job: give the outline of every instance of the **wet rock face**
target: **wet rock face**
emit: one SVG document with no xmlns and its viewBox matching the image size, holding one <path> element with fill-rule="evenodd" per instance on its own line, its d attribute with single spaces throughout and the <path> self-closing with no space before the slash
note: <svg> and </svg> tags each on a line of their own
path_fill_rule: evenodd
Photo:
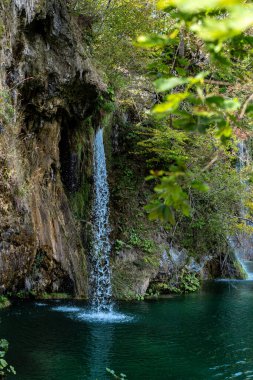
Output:
<svg viewBox="0 0 253 380">
<path fill-rule="evenodd" d="M 74 218 L 69 205 L 69 198 L 80 189 L 84 173 L 88 171 L 87 144 L 83 144 L 86 134 L 84 120 L 94 114 L 99 94 L 105 91 L 105 86 L 99 79 L 84 49 L 77 23 L 69 15 L 66 2 L 60 0 L 44 1 L 32 1 L 33 8 L 28 15 L 26 4 L 30 6 L 31 1 L 18 0 L 10 12 L 13 16 L 12 46 L 4 56 L 5 60 L 1 74 L 16 104 L 16 119 L 15 134 L 10 127 L 1 126 L 0 143 L 0 155 L 5 165 L 0 167 L 0 210 L 1 214 L 0 227 L 0 285 L 2 291 L 33 290 L 38 292 L 49 291 L 68 291 L 80 296 L 87 294 L 87 282 L 85 250 L 82 244 L 80 225 Z M 15 147 L 16 157 L 8 153 L 8 140 Z"/>
<path fill-rule="evenodd" d="M 50 248 L 48 253 L 45 246 L 44 250 L 41 248 L 37 250 L 35 258 L 29 274 L 25 279 L 25 289 L 28 291 L 32 291 L 38 294 L 45 292 L 50 293 L 58 293 L 67 292 L 73 294 L 75 290 L 73 280 L 69 277 L 68 273 L 63 270 L 60 263 L 53 258 Z"/>
</svg>

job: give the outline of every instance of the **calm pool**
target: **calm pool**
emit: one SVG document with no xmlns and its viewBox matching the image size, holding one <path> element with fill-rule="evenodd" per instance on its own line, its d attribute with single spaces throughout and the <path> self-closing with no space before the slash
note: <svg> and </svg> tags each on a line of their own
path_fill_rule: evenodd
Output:
<svg viewBox="0 0 253 380">
<path fill-rule="evenodd" d="M 13 379 L 20 380 L 79 380 L 83 379 L 96 380 L 110 379 L 106 373 L 106 367 L 126 374 L 129 380 L 163 380 L 168 379 L 183 380 L 236 379 L 253 379 L 253 281 L 222 281 L 207 284 L 200 293 L 153 301 L 120 304 L 110 320 L 102 315 L 94 317 L 89 311 L 86 303 L 65 301 L 35 302 L 21 301 L 15 304 L 11 308 L 0 311 L 0 336 L 8 339 L 10 343 L 9 362 L 15 366 L 17 374 Z"/>
</svg>

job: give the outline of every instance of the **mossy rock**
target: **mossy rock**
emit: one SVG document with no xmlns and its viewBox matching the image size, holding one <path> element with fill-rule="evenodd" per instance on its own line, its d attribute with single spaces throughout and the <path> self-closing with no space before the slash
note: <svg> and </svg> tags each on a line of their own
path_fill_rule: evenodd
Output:
<svg viewBox="0 0 253 380">
<path fill-rule="evenodd" d="M 51 299 L 72 299 L 73 297 L 73 295 L 65 293 L 45 293 L 47 292 L 42 293 L 38 293 L 34 291 L 29 291 L 31 292 L 25 291 L 19 291 L 21 292 L 13 293 L 12 292 L 11 297 L 21 299 L 34 299 L 39 300 L 46 299 L 50 300 Z"/>
<path fill-rule="evenodd" d="M 237 260 L 236 259 L 233 263 L 236 273 L 236 277 L 239 279 L 247 279 L 247 274 L 244 269 L 241 263 Z"/>
</svg>

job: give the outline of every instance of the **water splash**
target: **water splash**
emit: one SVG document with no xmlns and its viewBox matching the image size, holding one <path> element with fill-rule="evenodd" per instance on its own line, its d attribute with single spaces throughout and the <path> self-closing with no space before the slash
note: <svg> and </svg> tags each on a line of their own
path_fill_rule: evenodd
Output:
<svg viewBox="0 0 253 380">
<path fill-rule="evenodd" d="M 52 307 L 51 310 L 64 313 L 65 314 L 72 319 L 82 322 L 97 323 L 115 324 L 120 323 L 133 322 L 135 319 L 135 317 L 128 315 L 115 311 L 99 311 L 97 312 L 88 308 L 84 308 L 66 305 L 56 307 Z"/>
<path fill-rule="evenodd" d="M 103 139 L 103 129 L 99 129 L 96 134 L 94 142 L 94 157 L 93 161 L 94 179 L 94 190 L 93 213 L 93 248 L 91 254 L 91 292 L 91 298 L 92 308 L 94 312 L 111 312 L 113 307 L 111 299 L 112 299 L 110 264 L 109 258 L 111 249 L 109 238 L 110 229 L 109 222 L 109 188 L 107 178 L 106 160 L 105 155 Z"/>
<path fill-rule="evenodd" d="M 83 321 L 97 323 L 112 323 L 110 324 L 119 323 L 123 323 L 130 322 L 134 321 L 134 317 L 124 314 L 117 312 L 96 312 L 98 313 L 90 312 L 85 312 L 77 314 L 76 319 L 80 321 Z"/>
<path fill-rule="evenodd" d="M 57 311 L 65 313 L 69 313 L 78 312 L 81 310 L 79 307 L 71 306 L 58 306 L 56 307 L 52 307 L 53 312 L 54 311 Z"/>
<path fill-rule="evenodd" d="M 36 3 L 37 0 L 14 0 L 14 4 L 21 12 L 21 10 L 25 10 L 27 22 L 30 23 L 32 20 L 34 16 L 35 7 Z"/>
</svg>

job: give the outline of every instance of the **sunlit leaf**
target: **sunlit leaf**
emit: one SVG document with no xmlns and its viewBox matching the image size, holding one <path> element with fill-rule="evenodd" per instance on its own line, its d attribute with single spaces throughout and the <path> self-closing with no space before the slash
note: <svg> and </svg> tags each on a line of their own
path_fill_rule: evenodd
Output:
<svg viewBox="0 0 253 380">
<path fill-rule="evenodd" d="M 231 99 L 225 99 L 224 97 L 220 96 L 208 96 L 206 99 L 206 103 L 213 108 L 218 107 L 216 108 L 221 109 L 228 112 L 232 112 L 237 110 L 239 109 L 241 105 L 237 98 Z"/>
<path fill-rule="evenodd" d="M 230 124 L 227 123 L 223 126 L 218 126 L 218 131 L 217 129 L 216 136 L 220 138 L 223 142 L 227 139 L 231 137 L 232 133 L 232 128 Z"/>
<path fill-rule="evenodd" d="M 137 39 L 136 45 L 144 48 L 161 47 L 165 46 L 168 41 L 168 36 L 162 35 L 141 35 L 143 36 L 139 36 Z"/>
<path fill-rule="evenodd" d="M 166 101 L 160 104 L 156 105 L 153 109 L 153 113 L 161 114 L 164 113 L 170 113 L 174 111 L 179 107 L 180 103 L 188 97 L 189 93 L 175 93 L 177 94 L 172 94 L 167 96 L 166 99 Z"/>
<path fill-rule="evenodd" d="M 8 366 L 8 364 L 4 359 L 0 359 L 0 368 L 2 369 Z"/>
<path fill-rule="evenodd" d="M 159 0 L 158 3 L 158 8 L 161 9 L 165 10 L 171 7 L 173 7 L 178 8 L 181 12 L 186 13 L 197 13 L 203 11 L 209 10 L 215 8 L 226 9 L 238 4 L 242 4 L 242 0 L 188 0 Z"/>
<path fill-rule="evenodd" d="M 0 349 L 4 351 L 5 352 L 9 351 L 8 350 L 9 344 L 7 340 L 5 339 L 1 339 L 0 342 Z"/>
<path fill-rule="evenodd" d="M 199 37 L 206 41 L 212 41 L 225 40 L 236 36 L 240 34 L 246 30 L 253 25 L 253 7 L 249 5 L 248 5 L 235 7 L 231 13 L 227 18 L 220 20 L 209 17 L 204 19 L 203 23 L 199 23 L 191 25 L 191 30 L 197 33 Z"/>
<path fill-rule="evenodd" d="M 210 73 L 206 71 L 204 71 L 199 73 L 194 77 L 190 77 L 188 78 L 189 82 L 191 85 L 198 84 L 203 84 L 204 82 L 204 78 Z"/>
<path fill-rule="evenodd" d="M 178 86 L 188 83 L 188 79 L 182 78 L 173 77 L 169 78 L 160 78 L 154 82 L 157 92 L 162 92 L 170 90 Z"/>
<path fill-rule="evenodd" d="M 226 110 L 228 112 L 232 112 L 237 110 L 241 107 L 241 103 L 236 98 L 234 99 L 228 99 L 224 100 L 224 104 L 223 106 L 224 110 Z"/>
</svg>

